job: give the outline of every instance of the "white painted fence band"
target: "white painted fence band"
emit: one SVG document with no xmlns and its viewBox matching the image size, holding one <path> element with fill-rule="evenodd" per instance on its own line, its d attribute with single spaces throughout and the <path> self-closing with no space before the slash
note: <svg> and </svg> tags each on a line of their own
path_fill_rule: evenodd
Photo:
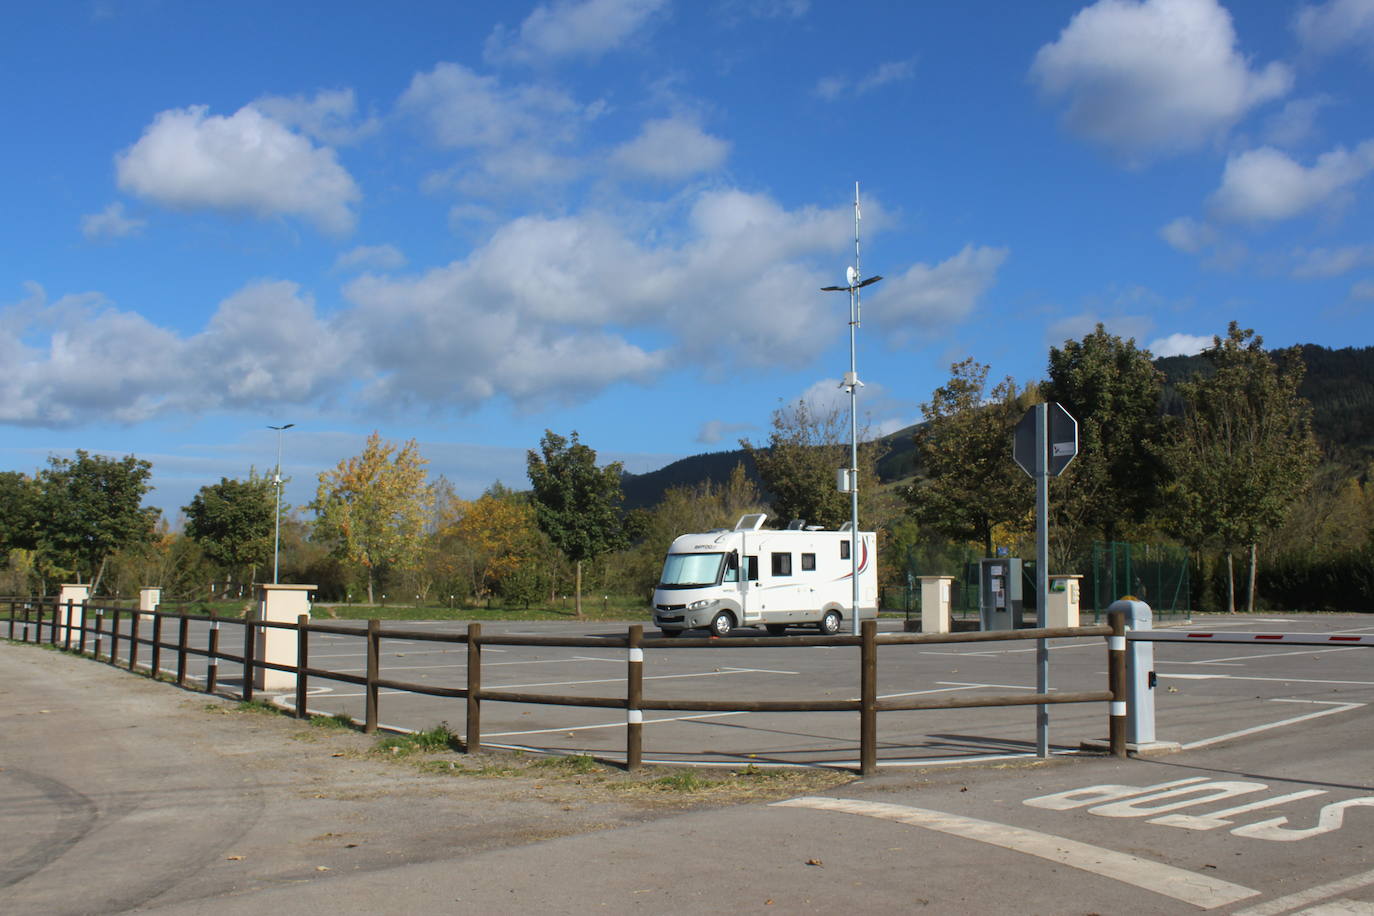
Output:
<svg viewBox="0 0 1374 916">
<path fill-rule="evenodd" d="M 627 720 L 628 724 L 634 725 L 643 724 L 643 714 L 641 710 L 637 709 L 631 709 L 627 711 Z"/>
<path fill-rule="evenodd" d="M 627 653 L 629 653 L 628 660 L 631 663 L 643 663 L 644 659 L 643 649 L 639 648 L 630 648 Z"/>
<path fill-rule="evenodd" d="M 1113 701 L 1110 705 L 1110 716 L 1115 717 L 1123 717 L 1127 715 L 1127 704 L 1122 701 Z"/>
<path fill-rule="evenodd" d="M 1124 636 L 1112 636 L 1108 637 L 1108 651 L 1124 651 L 1126 647 L 1126 640 Z"/>
</svg>

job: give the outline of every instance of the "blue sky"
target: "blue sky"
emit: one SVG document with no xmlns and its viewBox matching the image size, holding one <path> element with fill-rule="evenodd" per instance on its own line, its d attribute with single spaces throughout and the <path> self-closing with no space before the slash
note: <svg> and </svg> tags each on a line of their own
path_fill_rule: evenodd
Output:
<svg viewBox="0 0 1374 916">
<path fill-rule="evenodd" d="M 368 432 L 409 440 L 467 497 L 496 480 L 523 487 L 524 452 L 550 427 L 642 472 L 694 453 L 762 440 L 780 401 L 831 403 L 848 363 L 847 296 L 818 290 L 841 282 L 853 256 L 853 192 L 862 186 L 863 272 L 887 278 L 865 292 L 859 351 L 862 410 L 879 433 L 911 424 L 952 363 L 970 355 L 1023 382 L 1042 377 L 1049 347 L 1089 332 L 1097 321 L 1161 355 L 1195 351 L 1234 318 L 1275 344 L 1369 345 L 1374 299 L 1374 0 L 1218 4 L 1215 0 L 912 3 L 815 0 L 550 0 L 546 2 L 238 3 L 102 0 L 11 6 L 0 34 L 8 134 L 0 148 L 8 218 L 0 222 L 0 466 L 29 471 L 77 448 L 153 461 L 156 504 L 172 519 L 200 485 L 274 463 L 276 424 L 295 423 L 283 438 L 289 501 L 308 502 L 318 472 L 359 451 Z"/>
</svg>

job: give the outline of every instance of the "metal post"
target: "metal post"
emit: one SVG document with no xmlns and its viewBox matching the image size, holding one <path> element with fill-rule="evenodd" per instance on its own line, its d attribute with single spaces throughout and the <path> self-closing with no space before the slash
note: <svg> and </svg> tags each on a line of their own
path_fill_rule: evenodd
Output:
<svg viewBox="0 0 1374 916">
<path fill-rule="evenodd" d="M 1036 579 L 1037 601 L 1037 626 L 1043 629 L 1047 624 L 1049 550 L 1048 525 L 1049 452 L 1048 405 L 1042 402 L 1036 406 L 1036 447 L 1037 533 L 1037 566 Z M 1049 692 L 1049 656 L 1048 639 L 1038 639 L 1036 645 L 1037 671 L 1037 692 L 1043 696 Z M 1049 716 L 1047 703 L 1036 706 L 1036 737 L 1038 758 L 1049 757 Z"/>
<path fill-rule="evenodd" d="M 1125 627 L 1126 615 L 1119 611 L 1108 614 L 1112 633 L 1108 639 L 1109 649 L 1109 685 L 1113 698 L 1110 705 L 1109 744 L 1112 755 L 1124 759 L 1127 755 L 1126 731 L 1127 727 L 1126 648 Z"/>
<path fill-rule="evenodd" d="M 627 735 L 626 768 L 632 772 L 640 768 L 642 761 L 642 742 L 643 720 L 641 705 L 643 698 L 643 651 L 641 646 L 643 635 L 643 626 L 639 624 L 630 626 L 627 639 L 628 652 L 627 665 Z"/>
<path fill-rule="evenodd" d="M 380 619 L 369 619 L 367 627 L 367 644 L 366 701 L 364 733 L 374 734 L 378 725 L 378 714 L 379 689 L 376 683 L 380 675 Z"/>
<path fill-rule="evenodd" d="M 273 581 L 276 585 L 279 581 L 280 511 L 282 483 L 281 475 L 282 437 L 282 431 L 294 427 L 293 422 L 279 426 L 268 426 L 277 432 L 277 458 L 274 478 L 275 500 L 274 525 Z"/>
<path fill-rule="evenodd" d="M 465 752 L 470 754 L 480 752 L 481 746 L 480 711 L 481 667 L 480 642 L 481 625 L 477 623 L 469 623 L 467 630 L 467 685 L 466 710 Z"/>
<path fill-rule="evenodd" d="M 876 620 L 865 620 L 862 627 L 861 658 L 860 755 L 860 772 L 863 777 L 876 774 L 876 735 L 877 669 Z"/>
<path fill-rule="evenodd" d="M 297 718 L 308 718 L 307 701 L 307 679 L 306 670 L 308 666 L 309 634 L 309 626 L 310 616 L 306 614 L 300 614 L 297 620 L 296 694 L 295 701 Z"/>
</svg>

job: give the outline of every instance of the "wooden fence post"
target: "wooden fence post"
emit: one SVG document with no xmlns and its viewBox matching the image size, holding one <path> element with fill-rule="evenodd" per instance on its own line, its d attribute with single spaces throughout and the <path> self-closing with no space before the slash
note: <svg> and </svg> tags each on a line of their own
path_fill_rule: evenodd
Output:
<svg viewBox="0 0 1374 916">
<path fill-rule="evenodd" d="M 467 688 L 466 705 L 465 752 L 470 754 L 479 752 L 481 748 L 480 707 L 481 675 L 481 662 L 480 647 L 481 625 L 477 623 L 469 623 L 467 630 Z"/>
<path fill-rule="evenodd" d="M 217 612 L 212 609 L 210 619 L 210 627 L 208 635 L 207 654 L 206 694 L 215 694 L 217 683 L 219 648 L 219 631 L 220 623 L 217 617 Z"/>
<path fill-rule="evenodd" d="M 629 628 L 627 643 L 628 648 L 627 675 L 627 726 L 626 769 L 632 772 L 638 770 L 642 763 L 642 743 L 643 717 L 641 706 L 643 699 L 643 651 L 641 646 L 643 635 L 643 625 L 637 623 Z"/>
<path fill-rule="evenodd" d="M 253 620 L 246 616 L 243 620 L 243 676 L 242 699 L 245 703 L 253 700 L 255 664 L 256 632 Z"/>
<path fill-rule="evenodd" d="M 79 629 L 78 642 L 78 653 L 84 655 L 87 635 L 87 613 L 90 608 L 83 603 L 82 623 Z"/>
<path fill-rule="evenodd" d="M 302 719 L 308 718 L 309 714 L 307 708 L 307 679 L 306 670 L 308 666 L 309 626 L 310 614 L 300 614 L 297 619 L 297 650 L 296 673 L 296 717 Z"/>
<path fill-rule="evenodd" d="M 373 734 L 377 730 L 379 714 L 378 704 L 379 700 L 379 689 L 376 683 L 380 675 L 380 619 L 369 619 L 367 626 L 367 650 L 366 701 L 364 734 Z"/>
<path fill-rule="evenodd" d="M 876 735 L 877 669 L 876 620 L 862 620 L 861 629 L 861 653 L 860 758 L 860 772 L 863 777 L 876 774 Z"/>
<path fill-rule="evenodd" d="M 96 619 L 93 646 L 93 659 L 99 661 L 103 644 L 103 626 L 104 616 L 103 609 L 96 609 Z"/>
<path fill-rule="evenodd" d="M 163 617 L 161 613 L 154 612 L 153 624 L 151 660 L 151 675 L 155 680 L 159 675 L 161 668 L 161 660 Z"/>
<path fill-rule="evenodd" d="M 119 640 L 119 631 L 120 609 L 116 606 L 113 610 L 110 633 L 110 647 L 108 659 L 109 664 L 116 665 Z"/>
<path fill-rule="evenodd" d="M 63 637 L 62 642 L 64 650 L 69 651 L 71 647 L 71 635 L 73 612 L 73 601 L 69 598 L 65 604 L 65 612 L 63 628 Z"/>
<path fill-rule="evenodd" d="M 1109 654 L 1108 662 L 1109 686 L 1113 698 L 1110 704 L 1109 733 L 1110 752 L 1114 757 L 1123 758 L 1127 757 L 1127 701 L 1125 612 L 1114 612 L 1108 615 L 1112 633 L 1108 638 Z"/>
<path fill-rule="evenodd" d="M 129 649 L 128 670 L 132 672 L 135 669 L 139 652 L 139 640 L 140 622 L 141 614 L 134 612 L 131 615 L 130 626 L 131 631 L 130 636 Z"/>
<path fill-rule="evenodd" d="M 178 639 L 178 653 L 176 682 L 178 687 L 184 688 L 187 670 L 189 626 L 189 620 L 184 614 L 179 618 Z"/>
</svg>

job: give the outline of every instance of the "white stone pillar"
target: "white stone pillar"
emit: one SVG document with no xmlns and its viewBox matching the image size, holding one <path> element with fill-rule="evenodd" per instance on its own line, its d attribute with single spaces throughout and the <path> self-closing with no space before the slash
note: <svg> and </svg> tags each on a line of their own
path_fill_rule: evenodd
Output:
<svg viewBox="0 0 1374 916">
<path fill-rule="evenodd" d="M 79 633 L 84 621 L 85 606 L 89 598 L 91 585 L 87 584 L 61 584 L 58 598 L 59 604 L 56 624 L 63 628 L 58 632 L 64 634 L 69 627 L 71 631 L 71 642 L 75 645 L 79 640 Z M 67 604 L 70 600 L 72 604 L 70 619 L 67 614 Z M 58 635 L 58 642 L 62 641 L 64 635 Z"/>
<path fill-rule="evenodd" d="M 285 584 L 259 584 L 256 619 L 296 624 L 299 615 L 309 615 L 311 611 L 310 594 L 317 589 L 317 585 Z M 297 631 L 271 627 L 259 628 L 254 655 L 259 661 L 292 666 L 297 664 Z M 287 672 L 258 668 L 254 675 L 254 688 L 270 691 L 282 691 L 295 690 L 296 676 Z"/>
<path fill-rule="evenodd" d="M 153 613 L 161 603 L 161 587 L 144 586 L 140 590 L 139 603 L 140 619 L 152 621 Z"/>
<path fill-rule="evenodd" d="M 1047 599 L 1046 626 L 1050 628 L 1075 627 L 1080 626 L 1080 585 L 1081 575 L 1051 575 Z"/>
<path fill-rule="evenodd" d="M 951 632 L 951 590 L 953 576 L 921 576 L 921 631 L 926 634 Z"/>
</svg>

